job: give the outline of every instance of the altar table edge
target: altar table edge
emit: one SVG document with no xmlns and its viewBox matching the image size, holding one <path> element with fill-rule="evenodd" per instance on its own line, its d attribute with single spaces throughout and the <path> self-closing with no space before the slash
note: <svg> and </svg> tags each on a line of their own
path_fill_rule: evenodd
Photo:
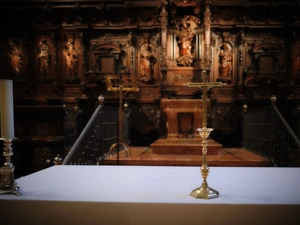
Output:
<svg viewBox="0 0 300 225">
<path fill-rule="evenodd" d="M 131 166 L 54 166 L 16 180 L 23 196 L 5 195 L 0 195 L 0 217 L 1 225 L 28 224 L 36 225 L 69 224 L 75 225 L 84 224 L 90 225 L 97 224 L 143 224 L 184 225 L 205 223 L 213 225 L 242 224 L 274 225 L 279 224 L 300 224 L 300 220 L 298 214 L 300 210 L 300 185 L 299 181 L 300 168 L 235 168 L 211 167 L 207 183 L 221 192 L 219 198 L 207 200 L 193 198 L 189 196 L 191 189 L 201 185 L 200 167 L 171 167 Z M 96 196 L 92 198 L 97 192 L 93 188 L 84 190 L 81 189 L 89 187 L 94 183 L 98 189 L 103 188 L 106 195 L 112 191 L 112 196 Z M 119 190 L 125 191 L 124 196 L 115 191 Z M 241 193 L 233 194 L 242 188 Z M 250 190 L 242 190 L 248 186 Z M 104 179 L 107 183 L 98 181 Z M 69 182 L 71 186 L 63 185 Z M 247 179 L 240 179 L 247 175 Z M 261 201 L 259 197 L 266 197 Z M 117 189 L 120 184 L 122 189 Z M 282 197 L 278 196 L 282 192 Z"/>
</svg>

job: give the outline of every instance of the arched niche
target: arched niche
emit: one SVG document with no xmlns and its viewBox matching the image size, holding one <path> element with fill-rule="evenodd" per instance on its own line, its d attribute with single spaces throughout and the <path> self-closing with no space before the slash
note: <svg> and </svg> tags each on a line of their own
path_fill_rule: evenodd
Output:
<svg viewBox="0 0 300 225">
<path fill-rule="evenodd" d="M 283 50 L 281 46 L 277 44 L 271 43 L 265 43 L 254 46 L 253 49 L 249 52 L 252 57 L 254 66 L 253 66 L 257 72 L 264 73 L 269 73 L 276 72 L 280 71 L 280 69 L 282 65 L 281 58 Z"/>
<path fill-rule="evenodd" d="M 106 43 L 108 44 L 102 44 L 96 45 L 92 47 L 89 56 L 89 70 L 93 72 L 106 74 L 107 73 L 117 73 L 117 71 L 118 63 L 120 59 L 122 54 L 122 50 L 120 47 L 110 43 Z"/>
</svg>

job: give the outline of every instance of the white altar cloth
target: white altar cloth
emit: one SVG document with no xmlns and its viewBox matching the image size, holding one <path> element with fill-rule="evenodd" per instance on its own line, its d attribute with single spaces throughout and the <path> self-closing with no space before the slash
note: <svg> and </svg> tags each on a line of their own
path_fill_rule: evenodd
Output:
<svg viewBox="0 0 300 225">
<path fill-rule="evenodd" d="M 15 180 L 20 188 L 21 196 L 17 196 L 10 194 L 0 194 L 0 225 L 7 225 L 21 224 L 36 225 L 82 224 L 89 225 L 99 224 L 104 225 L 128 225 L 154 225 L 159 224 L 186 225 L 193 224 L 224 225 L 254 224 L 252 225 L 300 224 L 300 168 L 273 168 L 233 167 L 211 167 L 207 181 L 210 187 L 220 192 L 220 197 L 213 199 L 195 199 L 189 195 L 192 190 L 202 185 L 202 179 L 199 167 L 135 166 L 66 166 L 54 166 Z"/>
</svg>

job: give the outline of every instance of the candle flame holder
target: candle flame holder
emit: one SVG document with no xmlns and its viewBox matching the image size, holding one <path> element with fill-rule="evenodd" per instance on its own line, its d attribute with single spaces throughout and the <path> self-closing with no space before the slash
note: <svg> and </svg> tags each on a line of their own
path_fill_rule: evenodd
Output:
<svg viewBox="0 0 300 225">
<path fill-rule="evenodd" d="M 3 167 L 0 168 L 0 193 L 11 193 L 17 195 L 21 195 L 20 191 L 19 193 L 19 188 L 16 183 L 14 177 L 14 169 L 15 169 L 12 162 L 11 161 L 11 156 L 13 155 L 12 146 L 11 148 L 12 143 L 12 139 L 2 139 L 4 142 L 4 148 L 3 154 L 6 159 L 6 161 L 3 166 Z"/>
<path fill-rule="evenodd" d="M 203 139 L 202 144 L 202 151 L 203 155 L 202 166 L 200 170 L 203 180 L 202 185 L 198 188 L 194 189 L 190 194 L 190 196 L 195 197 L 193 198 L 206 199 L 216 198 L 219 196 L 219 192 L 213 189 L 208 186 L 207 179 L 209 172 L 209 168 L 207 165 L 207 158 L 206 160 L 207 152 L 207 140 L 205 140 L 209 137 L 211 130 L 212 132 L 214 130 L 211 128 L 202 127 L 204 128 L 198 128 L 197 130 L 202 138 Z"/>
</svg>

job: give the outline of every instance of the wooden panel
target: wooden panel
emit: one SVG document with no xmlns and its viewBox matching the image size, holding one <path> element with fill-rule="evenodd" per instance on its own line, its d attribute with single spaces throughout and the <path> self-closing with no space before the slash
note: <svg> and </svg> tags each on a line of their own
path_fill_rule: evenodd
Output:
<svg viewBox="0 0 300 225">
<path fill-rule="evenodd" d="M 56 155 L 59 154 L 63 157 L 64 135 L 64 106 L 52 106 L 48 105 L 46 106 L 15 106 L 15 132 L 16 138 L 13 142 L 13 149 L 14 153 L 13 158 L 13 162 L 16 168 L 15 171 L 15 176 L 17 177 L 26 175 L 53 165 L 53 160 Z"/>
</svg>

